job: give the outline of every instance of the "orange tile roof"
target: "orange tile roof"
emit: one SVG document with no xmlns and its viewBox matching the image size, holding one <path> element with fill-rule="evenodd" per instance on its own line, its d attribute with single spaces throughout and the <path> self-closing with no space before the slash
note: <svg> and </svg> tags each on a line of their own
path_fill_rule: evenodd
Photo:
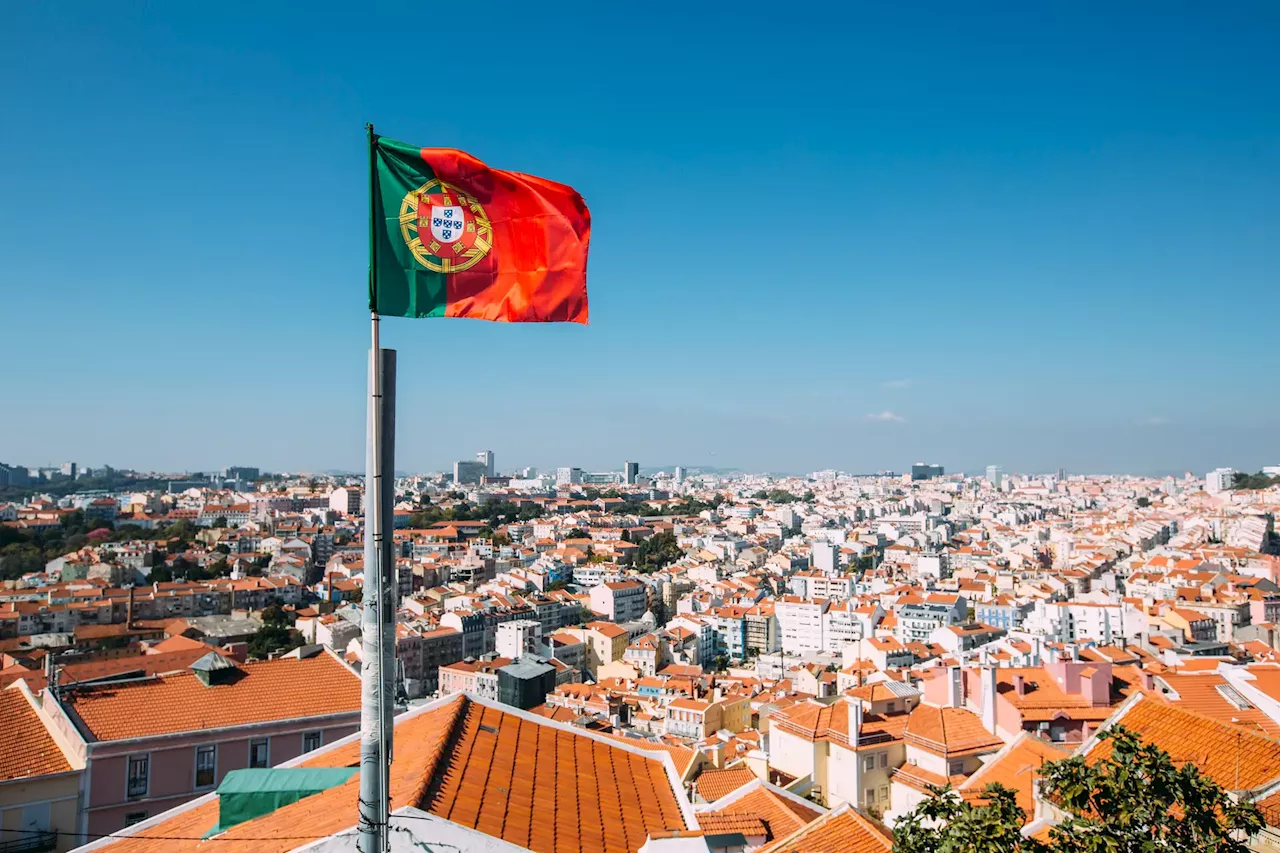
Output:
<svg viewBox="0 0 1280 853">
<path fill-rule="evenodd" d="M 830 813 L 789 836 L 760 849 L 759 853 L 887 853 L 892 849 L 893 841 L 888 832 L 858 811 L 846 806 Z"/>
<path fill-rule="evenodd" d="M 19 685 L 0 690 L 0 743 L 0 782 L 71 771 L 72 767 L 45 727 Z"/>
<path fill-rule="evenodd" d="M 757 816 L 745 814 L 729 814 L 703 813 L 698 816 L 699 826 L 704 833 L 714 834 L 740 833 L 746 836 L 761 836 L 768 837 L 768 830 L 764 822 Z"/>
<path fill-rule="evenodd" d="M 980 718 L 972 712 L 961 708 L 919 705 L 910 713 L 904 735 L 907 743 L 947 757 L 997 751 L 1003 746 L 1003 741 L 985 729 Z"/>
<path fill-rule="evenodd" d="M 359 711 L 361 701 L 359 676 L 327 653 L 301 660 L 288 658 L 239 665 L 241 675 L 225 684 L 206 686 L 189 671 L 160 676 L 150 680 L 108 686 L 79 688 L 64 695 L 63 704 L 84 732 L 100 741 L 146 737 L 194 730 Z"/>
<path fill-rule="evenodd" d="M 1237 692 L 1222 675 L 1216 673 L 1190 674 L 1176 674 L 1172 672 L 1160 675 L 1159 680 L 1167 684 L 1176 694 L 1169 694 L 1157 691 L 1151 694 L 1174 704 L 1179 707 L 1252 729 L 1271 738 L 1280 738 L 1280 725 Z M 1250 706 L 1242 709 L 1226 697 L 1233 694 Z"/>
<path fill-rule="evenodd" d="M 711 808 L 699 813 L 699 825 L 704 826 L 702 817 L 710 815 L 747 815 L 756 817 L 763 821 L 771 839 L 783 838 L 822 816 L 823 811 L 815 807 L 802 804 L 788 797 L 778 794 L 778 789 L 759 781 L 753 787 L 738 795 L 727 797 L 728 802 L 714 804 Z"/>
<path fill-rule="evenodd" d="M 695 780 L 696 790 L 699 796 L 708 802 L 716 800 L 755 780 L 757 776 L 745 766 L 720 770 L 707 770 L 701 773 Z"/>
<path fill-rule="evenodd" d="M 413 806 L 539 853 L 634 853 L 649 835 L 673 830 L 690 831 L 682 814 L 680 793 L 672 787 L 658 753 L 633 753 L 579 731 L 484 704 L 459 695 L 397 721 L 390 784 L 392 808 Z M 237 826 L 218 836 L 217 853 L 285 853 L 302 845 L 301 836 L 325 837 L 353 826 L 358 790 L 358 774 L 346 783 Z M 218 801 L 213 797 L 138 833 L 147 837 L 123 839 L 104 848 L 116 853 L 195 853 L 212 847 L 201 841 L 173 841 L 170 836 L 198 837 L 217 822 Z M 302 766 L 356 766 L 361 744 L 355 739 L 303 762 Z"/>
<path fill-rule="evenodd" d="M 1017 804 L 1024 811 L 1024 824 L 1032 822 L 1035 818 L 1034 785 L 1039 775 L 1038 770 L 1045 762 L 1061 760 L 1069 756 L 1071 752 L 1024 733 L 995 758 L 986 764 L 960 786 L 961 795 L 968 799 L 983 799 L 982 790 L 991 783 L 998 783 L 1015 791 Z"/>
<path fill-rule="evenodd" d="M 1198 768 L 1228 790 L 1252 790 L 1280 780 L 1280 743 L 1247 729 L 1141 695 L 1113 720 L 1138 734 L 1143 740 L 1168 752 L 1176 764 L 1193 761 Z M 1089 762 L 1106 759 L 1111 753 L 1111 741 L 1101 740 L 1086 754 Z"/>
</svg>

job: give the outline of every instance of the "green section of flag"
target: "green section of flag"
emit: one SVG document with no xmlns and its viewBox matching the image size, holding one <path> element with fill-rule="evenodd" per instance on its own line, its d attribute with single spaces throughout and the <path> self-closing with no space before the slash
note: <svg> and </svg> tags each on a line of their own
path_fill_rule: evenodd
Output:
<svg viewBox="0 0 1280 853">
<path fill-rule="evenodd" d="M 421 156 L 421 149 L 378 136 L 375 143 L 372 198 L 374 223 L 370 278 L 370 308 L 381 315 L 419 318 L 444 316 L 447 302 L 446 274 L 428 270 L 416 261 L 406 241 L 400 220 L 402 211 L 416 210 L 415 206 L 404 207 L 406 197 L 436 177 Z"/>
</svg>

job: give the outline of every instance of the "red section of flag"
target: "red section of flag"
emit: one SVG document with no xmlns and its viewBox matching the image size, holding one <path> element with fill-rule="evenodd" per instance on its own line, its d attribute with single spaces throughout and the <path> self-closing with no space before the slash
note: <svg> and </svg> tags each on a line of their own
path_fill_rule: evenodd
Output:
<svg viewBox="0 0 1280 853">
<path fill-rule="evenodd" d="M 479 160 L 459 150 L 423 148 L 420 154 L 436 177 L 477 200 L 492 225 L 492 247 L 482 261 L 461 272 L 448 273 L 446 316 L 510 322 L 588 322 L 586 271 L 591 216 L 581 196 L 571 187 L 533 176 L 489 168 Z"/>
</svg>

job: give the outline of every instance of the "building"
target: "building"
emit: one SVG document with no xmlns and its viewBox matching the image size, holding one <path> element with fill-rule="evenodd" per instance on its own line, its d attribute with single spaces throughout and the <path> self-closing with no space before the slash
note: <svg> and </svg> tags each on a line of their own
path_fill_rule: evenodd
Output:
<svg viewBox="0 0 1280 853">
<path fill-rule="evenodd" d="M 484 466 L 484 476 L 491 478 L 495 476 L 495 459 L 493 451 L 489 450 L 482 450 L 476 453 L 476 461 L 480 463 Z"/>
<path fill-rule="evenodd" d="M 628 485 L 636 485 L 639 474 L 639 464 L 631 461 L 624 462 L 624 483 Z"/>
<path fill-rule="evenodd" d="M 0 717 L 4 722 L 0 729 L 0 825 L 7 831 L 0 839 L 0 849 L 67 850 L 79 844 L 78 803 L 83 780 L 84 760 L 66 737 L 56 737 L 42 717 L 40 703 L 21 679 L 0 692 Z M 18 841 L 32 844 L 30 848 L 19 848 Z"/>
<path fill-rule="evenodd" d="M 647 590 L 643 583 L 633 580 L 603 582 L 590 590 L 590 604 L 592 611 L 616 623 L 624 623 L 638 620 L 647 610 Z"/>
<path fill-rule="evenodd" d="M 926 480 L 944 476 L 944 468 L 942 465 L 917 462 L 911 466 L 911 471 L 910 476 L 913 481 Z"/>
<path fill-rule="evenodd" d="M 683 484 L 686 474 L 685 468 L 682 466 L 676 466 L 674 470 L 674 479 L 677 484 Z"/>
<path fill-rule="evenodd" d="M 498 624 L 496 632 L 496 653 L 501 657 L 517 660 L 524 655 L 535 653 L 539 650 L 543 627 L 540 621 L 529 619 L 520 619 Z"/>
<path fill-rule="evenodd" d="M 78 465 L 74 462 L 64 462 L 60 467 L 60 472 L 63 476 L 73 480 L 77 478 L 78 472 Z"/>
<path fill-rule="evenodd" d="M 548 693 L 554 692 L 556 685 L 556 668 L 543 659 L 532 655 L 525 655 L 497 670 L 498 688 L 498 700 L 505 705 L 526 710 L 545 704 Z"/>
<path fill-rule="evenodd" d="M 588 731 L 493 701 L 452 695 L 412 709 L 394 720 L 394 753 L 388 776 L 393 849 L 512 853 L 571 849 L 592 853 L 690 853 L 710 853 L 669 746 Z M 279 853 L 301 849 L 319 853 L 355 850 L 354 815 L 360 780 L 349 771 L 360 763 L 358 734 L 284 767 L 348 769 L 331 787 L 297 800 L 263 798 L 253 816 L 219 834 L 217 842 L 200 838 L 220 823 L 221 800 L 215 792 L 148 825 L 142 838 L 118 837 L 95 844 L 96 853 L 199 853 L 226 848 L 228 852 Z"/>
<path fill-rule="evenodd" d="M 223 475 L 225 479 L 246 482 L 252 482 L 260 479 L 260 469 L 256 467 L 240 466 L 231 466 L 224 469 Z"/>
<path fill-rule="evenodd" d="M 594 676 L 601 666 L 623 659 L 628 645 L 630 636 L 627 630 L 616 624 L 600 621 L 594 621 L 587 624 L 583 630 L 583 637 L 587 644 L 587 652 L 586 669 Z"/>
<path fill-rule="evenodd" d="M 354 516 L 362 513 L 362 491 L 354 487 L 342 487 L 335 489 L 329 496 L 329 509 L 346 516 Z"/>
<path fill-rule="evenodd" d="M 556 486 L 577 484 L 581 483 L 583 478 L 583 472 L 581 468 L 573 467 L 561 467 L 556 469 Z"/>
<path fill-rule="evenodd" d="M 777 620 L 779 637 L 782 651 L 787 654 L 800 654 L 825 651 L 824 632 L 824 618 L 829 602 L 825 600 L 813 600 L 803 599 L 796 596 L 782 596 L 775 602 L 775 612 Z"/>
<path fill-rule="evenodd" d="M 486 462 L 478 461 L 455 461 L 453 472 L 453 479 L 455 484 L 479 484 L 482 478 L 487 476 Z"/>
<path fill-rule="evenodd" d="M 1205 489 L 1209 494 L 1216 494 L 1230 489 L 1234 480 L 1235 470 L 1229 467 L 1220 467 L 1208 473 L 1205 478 L 1206 482 Z"/>
<path fill-rule="evenodd" d="M 1001 466 L 997 465 L 988 465 L 986 469 L 986 480 L 993 489 L 1000 489 L 1001 485 L 1003 472 Z"/>
<path fill-rule="evenodd" d="M 339 739 L 359 729 L 360 676 L 332 652 L 323 651 L 309 656 L 240 664 L 212 651 L 183 671 L 136 681 L 64 690 L 59 701 L 45 691 L 54 728 L 68 738 L 74 752 L 85 762 L 87 778 L 80 831 L 98 835 L 116 832 L 215 789 L 231 769 L 271 767 Z"/>
</svg>

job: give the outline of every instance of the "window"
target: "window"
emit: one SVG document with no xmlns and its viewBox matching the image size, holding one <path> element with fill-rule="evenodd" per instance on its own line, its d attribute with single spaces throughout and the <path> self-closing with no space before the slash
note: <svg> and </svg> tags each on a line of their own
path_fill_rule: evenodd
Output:
<svg viewBox="0 0 1280 853">
<path fill-rule="evenodd" d="M 875 769 L 875 758 L 872 754 L 868 756 L 864 757 L 863 766 L 864 773 Z"/>
<path fill-rule="evenodd" d="M 127 797 L 132 798 L 138 798 L 147 796 L 149 785 L 149 756 L 137 756 L 128 758 Z"/>
<path fill-rule="evenodd" d="M 948 769 L 949 775 L 962 775 L 964 772 L 964 761 L 953 761 L 949 763 Z"/>
<path fill-rule="evenodd" d="M 318 731 L 304 733 L 303 738 L 303 752 L 305 753 L 313 751 L 319 748 L 322 743 L 322 733 Z"/>
<path fill-rule="evenodd" d="M 215 784 L 216 772 L 216 746 L 212 745 L 196 746 L 195 788 L 202 788 L 211 787 Z"/>
<path fill-rule="evenodd" d="M 889 796 L 889 790 L 888 786 L 881 786 L 879 789 L 879 800 L 882 802 L 888 800 Z"/>
<path fill-rule="evenodd" d="M 887 752 L 882 752 L 878 754 L 878 766 L 882 769 L 887 768 L 888 760 L 888 756 Z"/>
<path fill-rule="evenodd" d="M 864 803 L 876 803 L 876 793 L 874 788 L 867 788 L 864 792 Z"/>
<path fill-rule="evenodd" d="M 251 740 L 249 744 L 250 757 L 249 766 L 252 768 L 265 768 L 269 767 L 269 738 Z"/>
<path fill-rule="evenodd" d="M 131 826 L 146 820 L 148 816 L 148 811 L 137 811 L 135 812 L 126 813 L 124 820 L 125 827 Z"/>
</svg>

